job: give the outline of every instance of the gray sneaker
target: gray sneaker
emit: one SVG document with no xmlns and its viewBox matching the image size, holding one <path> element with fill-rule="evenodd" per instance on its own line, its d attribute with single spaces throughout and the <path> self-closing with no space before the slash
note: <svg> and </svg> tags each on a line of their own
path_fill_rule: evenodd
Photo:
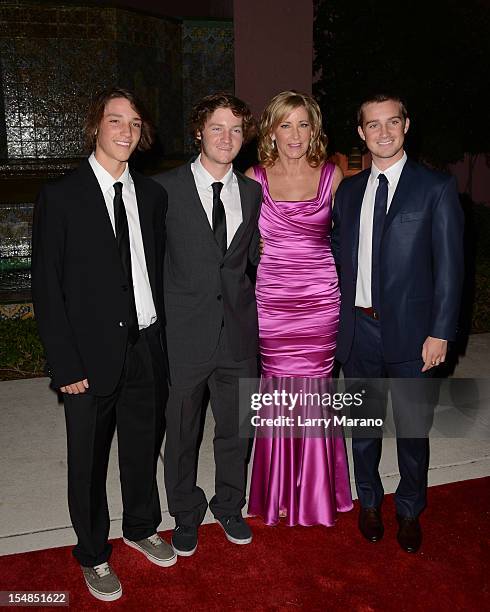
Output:
<svg viewBox="0 0 490 612">
<path fill-rule="evenodd" d="M 164 567 L 168 567 L 174 565 L 177 560 L 177 556 L 172 547 L 156 533 L 149 537 L 138 541 L 133 541 L 123 538 L 123 541 L 129 546 L 141 552 L 154 564 Z"/>
<path fill-rule="evenodd" d="M 87 587 L 92 595 L 96 598 L 103 601 L 113 601 L 119 599 L 122 595 L 122 589 L 121 584 L 117 576 L 107 562 L 91 567 L 81 567 Z"/>
</svg>

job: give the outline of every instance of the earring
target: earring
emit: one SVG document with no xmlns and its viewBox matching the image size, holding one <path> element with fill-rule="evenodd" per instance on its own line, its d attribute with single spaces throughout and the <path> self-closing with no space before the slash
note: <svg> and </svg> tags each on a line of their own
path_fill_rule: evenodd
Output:
<svg viewBox="0 0 490 612">
<path fill-rule="evenodd" d="M 276 145 L 276 141 L 274 140 L 277 140 L 273 137 L 271 137 L 272 146 L 274 149 Z"/>
</svg>

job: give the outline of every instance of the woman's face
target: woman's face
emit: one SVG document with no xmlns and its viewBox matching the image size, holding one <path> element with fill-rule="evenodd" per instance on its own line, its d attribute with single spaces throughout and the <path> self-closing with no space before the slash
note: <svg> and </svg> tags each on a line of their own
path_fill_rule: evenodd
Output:
<svg viewBox="0 0 490 612">
<path fill-rule="evenodd" d="M 273 130 L 271 135 L 276 144 L 279 155 L 291 159 L 299 159 L 306 154 L 310 143 L 312 132 L 312 128 L 306 108 L 303 105 L 290 112 Z"/>
</svg>

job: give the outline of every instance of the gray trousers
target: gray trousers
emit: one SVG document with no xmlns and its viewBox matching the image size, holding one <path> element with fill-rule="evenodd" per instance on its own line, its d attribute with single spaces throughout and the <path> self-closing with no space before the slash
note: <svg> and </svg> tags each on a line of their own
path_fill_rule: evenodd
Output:
<svg viewBox="0 0 490 612">
<path fill-rule="evenodd" d="M 215 473 L 215 494 L 209 503 L 210 509 L 216 518 L 240 514 L 245 503 L 246 475 L 246 462 L 251 439 L 239 436 L 239 379 L 257 377 L 257 357 L 240 361 L 234 361 L 227 343 L 225 327 L 222 329 L 218 345 L 211 359 L 205 363 L 184 365 L 170 363 L 172 379 L 166 413 L 166 440 L 164 456 L 165 483 L 170 514 L 175 518 L 177 524 L 197 526 L 202 522 L 208 505 L 204 492 L 196 483 L 199 446 L 205 400 L 209 390 L 211 407 L 215 421 L 214 443 Z"/>
</svg>

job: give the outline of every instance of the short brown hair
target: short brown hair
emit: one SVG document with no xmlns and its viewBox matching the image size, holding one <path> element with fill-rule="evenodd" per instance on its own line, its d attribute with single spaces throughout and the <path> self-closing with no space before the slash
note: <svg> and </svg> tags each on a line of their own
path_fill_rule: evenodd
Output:
<svg viewBox="0 0 490 612">
<path fill-rule="evenodd" d="M 196 103 L 192 109 L 190 117 L 190 127 L 196 146 L 200 147 L 200 141 L 197 137 L 197 132 L 202 132 L 209 117 L 219 108 L 229 108 L 236 117 L 241 117 L 243 121 L 243 138 L 245 143 L 251 140 L 255 134 L 256 128 L 255 121 L 249 108 L 244 102 L 230 93 L 222 92 L 219 92 L 206 96 Z"/>
<path fill-rule="evenodd" d="M 154 139 L 154 126 L 144 106 L 131 91 L 116 86 L 105 89 L 96 94 L 91 103 L 83 126 L 84 143 L 87 150 L 91 152 L 95 150 L 97 130 L 104 115 L 105 107 L 110 100 L 118 98 L 124 98 L 128 100 L 132 107 L 139 115 L 142 121 L 141 137 L 136 150 L 143 151 L 150 149 Z"/>
<path fill-rule="evenodd" d="M 315 167 L 321 164 L 326 158 L 326 152 L 327 138 L 323 131 L 321 111 L 316 101 L 309 95 L 292 90 L 282 92 L 274 96 L 262 113 L 259 128 L 258 158 L 264 166 L 270 166 L 274 164 L 278 157 L 277 149 L 272 138 L 272 131 L 294 110 L 302 106 L 306 109 L 312 129 L 311 141 L 306 154 L 306 159 L 311 166 Z"/>
<path fill-rule="evenodd" d="M 404 100 L 400 96 L 396 94 L 384 93 L 377 93 L 367 97 L 363 100 L 358 109 L 357 114 L 357 120 L 358 126 L 362 127 L 363 117 L 363 110 L 366 105 L 373 103 L 380 103 L 388 101 L 393 101 L 399 103 L 400 107 L 400 111 L 402 116 L 403 122 L 405 122 L 408 116 L 407 109 Z"/>
</svg>

